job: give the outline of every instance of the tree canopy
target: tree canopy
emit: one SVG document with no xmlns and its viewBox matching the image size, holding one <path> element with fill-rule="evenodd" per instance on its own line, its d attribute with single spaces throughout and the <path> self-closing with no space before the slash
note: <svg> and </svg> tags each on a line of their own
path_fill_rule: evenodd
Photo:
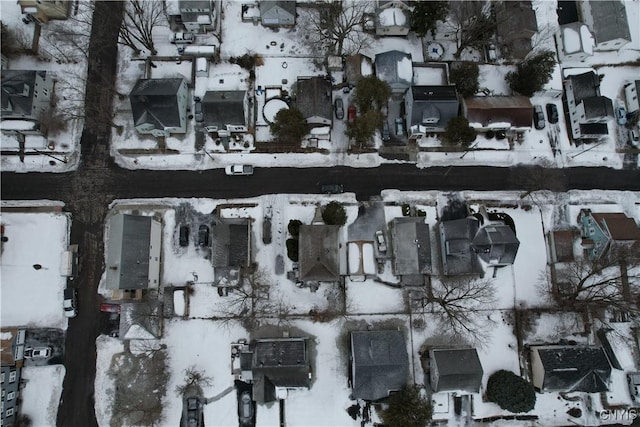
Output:
<svg viewBox="0 0 640 427">
<path fill-rule="evenodd" d="M 510 371 L 500 370 L 490 376 L 487 383 L 487 396 L 488 400 L 498 404 L 501 408 L 514 413 L 523 412 L 528 412 L 534 408 L 536 400 L 536 396 L 534 388 L 531 384 L 521 377 Z"/>
<path fill-rule="evenodd" d="M 471 128 L 467 119 L 462 116 L 458 116 L 449 120 L 445 131 L 443 135 L 444 142 L 449 145 L 459 145 L 467 148 L 476 138 L 476 133 L 475 129 Z"/>
<path fill-rule="evenodd" d="M 346 222 L 346 213 L 344 208 L 338 201 L 332 201 L 324 207 L 322 214 L 323 221 L 328 225 L 338 225 L 343 226 Z"/>
<path fill-rule="evenodd" d="M 429 401 L 421 396 L 419 387 L 414 385 L 405 387 L 399 392 L 391 395 L 388 404 L 388 409 L 381 411 L 380 416 L 385 426 L 390 427 L 424 427 L 431 420 L 432 414 L 432 407 Z"/>
<path fill-rule="evenodd" d="M 286 144 L 295 145 L 300 143 L 302 138 L 308 133 L 307 127 L 304 121 L 304 117 L 300 111 L 294 108 L 282 109 L 276 113 L 274 121 L 270 126 L 271 131 L 275 138 L 281 142 Z"/>
<path fill-rule="evenodd" d="M 375 75 L 371 75 L 360 78 L 356 84 L 355 93 L 355 102 L 362 115 L 371 110 L 380 111 L 382 107 L 387 105 L 389 97 L 391 96 L 391 89 L 388 83 L 379 79 Z"/>
<path fill-rule="evenodd" d="M 534 93 L 543 89 L 544 85 L 550 81 L 553 71 L 556 65 L 555 53 L 548 51 L 543 51 L 522 62 L 517 65 L 517 70 L 507 73 L 505 78 L 512 90 L 524 96 L 531 97 Z"/>
<path fill-rule="evenodd" d="M 450 74 L 450 82 L 455 85 L 458 92 L 463 98 L 474 96 L 479 91 L 479 68 L 477 64 L 469 62 L 461 62 L 463 63 L 458 63 L 451 67 Z"/>
<path fill-rule="evenodd" d="M 436 29 L 437 21 L 445 21 L 449 11 L 449 1 L 416 1 L 411 3 L 413 10 L 410 17 L 411 23 L 411 30 L 415 32 L 418 37 L 423 37 L 430 31 L 434 33 Z"/>
<path fill-rule="evenodd" d="M 382 116 L 379 111 L 370 110 L 354 119 L 352 123 L 349 123 L 345 132 L 348 137 L 353 140 L 355 146 L 361 148 L 367 145 L 371 141 L 376 129 L 380 124 L 382 120 Z"/>
</svg>

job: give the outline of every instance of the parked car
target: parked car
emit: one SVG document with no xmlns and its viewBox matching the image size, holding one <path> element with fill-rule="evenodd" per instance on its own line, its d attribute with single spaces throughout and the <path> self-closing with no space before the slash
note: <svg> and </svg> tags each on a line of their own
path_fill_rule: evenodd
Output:
<svg viewBox="0 0 640 427">
<path fill-rule="evenodd" d="M 355 120 L 357 113 L 356 107 L 354 105 L 350 105 L 348 108 L 348 120 L 349 122 L 353 122 Z"/>
<path fill-rule="evenodd" d="M 640 373 L 636 372 L 632 373 L 627 373 L 627 380 L 630 393 L 631 399 L 635 401 L 640 401 Z"/>
<path fill-rule="evenodd" d="M 179 32 L 177 33 L 173 33 L 170 37 L 170 42 L 174 44 L 190 44 L 194 42 L 195 41 L 195 37 L 193 33 L 189 33 Z"/>
<path fill-rule="evenodd" d="M 625 108 L 621 106 L 620 106 L 616 108 L 616 119 L 619 125 L 623 126 L 627 124 L 626 112 Z"/>
<path fill-rule="evenodd" d="M 28 359 L 38 359 L 49 358 L 52 353 L 52 347 L 29 347 L 24 350 L 24 357 Z"/>
<path fill-rule="evenodd" d="M 72 318 L 77 315 L 77 289 L 73 288 L 67 288 L 64 290 L 63 301 L 63 308 L 65 317 Z"/>
<path fill-rule="evenodd" d="M 383 231 L 379 230 L 375 233 L 376 242 L 378 250 L 380 253 L 384 253 L 388 250 L 387 249 L 385 238 Z"/>
<path fill-rule="evenodd" d="M 198 242 L 199 246 L 208 246 L 209 244 L 209 228 L 206 224 L 201 224 L 199 228 L 198 235 Z"/>
<path fill-rule="evenodd" d="M 203 112 L 202 108 L 202 104 L 200 101 L 196 101 L 194 105 L 194 117 L 196 122 L 199 123 L 203 122 L 204 120 Z"/>
<path fill-rule="evenodd" d="M 395 131 L 396 135 L 400 137 L 404 136 L 404 122 L 402 118 L 399 117 L 395 119 Z"/>
<path fill-rule="evenodd" d="M 323 186 L 322 184 L 320 189 L 322 193 L 329 194 L 339 194 L 344 192 L 343 185 L 341 184 L 324 184 Z"/>
<path fill-rule="evenodd" d="M 535 128 L 539 130 L 544 129 L 546 124 L 545 121 L 543 110 L 541 105 L 534 105 L 533 119 Z"/>
<path fill-rule="evenodd" d="M 254 413 L 254 407 L 252 399 L 249 391 L 245 391 L 240 394 L 240 396 L 238 404 L 239 408 L 239 416 L 241 425 L 246 426 L 252 425 Z"/>
<path fill-rule="evenodd" d="M 254 171 L 254 167 L 251 165 L 244 165 L 236 164 L 234 165 L 230 165 L 225 168 L 225 171 L 226 175 L 243 175 L 245 176 L 252 175 Z"/>
<path fill-rule="evenodd" d="M 382 128 L 381 135 L 383 141 L 389 141 L 390 139 L 390 133 L 388 121 L 384 120 Z"/>
<path fill-rule="evenodd" d="M 339 120 L 343 120 L 344 118 L 344 104 L 342 98 L 339 98 L 339 97 L 335 99 L 334 106 L 336 118 Z"/>
<path fill-rule="evenodd" d="M 189 227 L 185 225 L 181 225 L 179 229 L 179 246 L 184 247 L 188 246 L 189 240 Z"/>
<path fill-rule="evenodd" d="M 557 123 L 559 118 L 558 111 L 558 110 L 555 104 L 548 103 L 547 105 L 546 103 L 546 108 L 548 121 L 552 124 L 553 124 Z"/>
<path fill-rule="evenodd" d="M 637 129 L 633 129 L 629 130 L 629 139 L 630 137 L 629 143 L 634 147 L 638 147 L 640 144 L 640 131 Z"/>
<path fill-rule="evenodd" d="M 100 311 L 102 312 L 119 314 L 121 311 L 121 307 L 119 304 L 105 303 L 101 303 L 100 307 Z"/>
<path fill-rule="evenodd" d="M 189 397 L 186 402 L 187 410 L 187 427 L 199 427 L 201 424 L 201 405 L 197 397 Z"/>
</svg>

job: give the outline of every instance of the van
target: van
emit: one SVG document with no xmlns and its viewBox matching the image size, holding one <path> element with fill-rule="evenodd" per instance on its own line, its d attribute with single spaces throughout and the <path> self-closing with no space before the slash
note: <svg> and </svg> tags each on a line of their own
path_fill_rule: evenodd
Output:
<svg viewBox="0 0 640 427">
<path fill-rule="evenodd" d="M 60 265 L 60 272 L 61 276 L 65 276 L 70 278 L 71 281 L 78 273 L 78 266 L 79 262 L 78 255 L 78 245 L 69 245 L 67 251 L 63 252 Z"/>
<path fill-rule="evenodd" d="M 187 33 L 181 32 L 179 33 L 173 33 L 170 38 L 170 42 L 174 44 L 190 44 L 194 42 L 195 38 L 194 34 L 190 33 Z"/>
</svg>

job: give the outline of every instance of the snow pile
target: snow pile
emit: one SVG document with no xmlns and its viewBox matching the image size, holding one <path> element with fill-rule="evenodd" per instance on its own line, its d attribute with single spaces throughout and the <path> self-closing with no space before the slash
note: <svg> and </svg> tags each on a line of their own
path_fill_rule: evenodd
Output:
<svg viewBox="0 0 640 427">
<path fill-rule="evenodd" d="M 581 50 L 581 38 L 579 33 L 575 29 L 568 27 L 562 28 L 563 37 L 563 41 L 564 49 L 565 53 L 570 54 L 577 52 Z"/>
<path fill-rule="evenodd" d="M 384 9 L 379 13 L 379 17 L 380 25 L 384 27 L 393 26 L 402 26 L 406 24 L 406 17 L 404 13 L 401 9 L 393 7 L 388 8 Z"/>
</svg>

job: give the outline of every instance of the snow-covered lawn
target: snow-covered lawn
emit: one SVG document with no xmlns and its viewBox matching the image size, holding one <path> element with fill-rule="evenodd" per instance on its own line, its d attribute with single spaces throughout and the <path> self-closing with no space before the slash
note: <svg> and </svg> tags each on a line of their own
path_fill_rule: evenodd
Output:
<svg viewBox="0 0 640 427">
<path fill-rule="evenodd" d="M 55 425 L 62 389 L 62 384 L 65 373 L 65 368 L 61 365 L 53 365 L 22 368 L 21 379 L 26 384 L 20 392 L 20 397 L 22 401 L 20 412 L 28 416 L 31 420 L 33 426 L 50 426 Z"/>
</svg>

